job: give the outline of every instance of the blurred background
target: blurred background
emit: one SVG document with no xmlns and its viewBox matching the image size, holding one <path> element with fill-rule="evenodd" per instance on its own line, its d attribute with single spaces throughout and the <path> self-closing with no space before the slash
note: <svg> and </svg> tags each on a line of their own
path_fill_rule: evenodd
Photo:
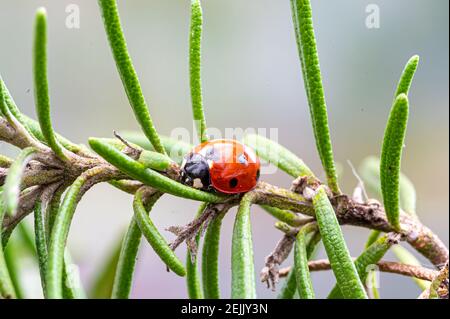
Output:
<svg viewBox="0 0 450 319">
<path fill-rule="evenodd" d="M 411 113 L 402 168 L 418 189 L 418 216 L 448 245 L 449 231 L 449 119 L 449 48 L 448 1 L 398 0 L 361 0 L 319 1 L 312 1 L 314 21 L 336 159 L 343 168 L 341 181 L 343 190 L 349 194 L 357 183 L 346 160 L 358 166 L 367 155 L 378 155 L 396 84 L 405 63 L 414 54 L 420 55 L 421 61 L 410 92 Z M 289 0 L 204 0 L 204 18 L 202 78 L 207 121 L 209 126 L 223 130 L 227 128 L 278 128 L 278 141 L 300 156 L 320 176 L 321 168 L 314 143 L 292 25 Z M 90 136 L 112 137 L 112 130 L 138 129 L 116 70 L 105 35 L 97 3 L 89 0 L 51 1 L 3 0 L 0 5 L 0 30 L 2 37 L 0 52 L 0 72 L 15 100 L 23 112 L 35 118 L 32 84 L 31 54 L 34 11 L 40 6 L 47 7 L 49 19 L 49 72 L 53 122 L 57 131 L 76 142 L 85 143 Z M 190 0 L 119 1 L 118 4 L 128 45 L 156 126 L 160 133 L 170 135 L 173 128 L 184 127 L 192 131 L 188 70 L 188 44 Z M 112 253 L 132 216 L 131 197 L 107 185 L 98 185 L 84 197 L 74 218 L 68 244 L 81 273 L 83 284 L 88 288 L 92 285 L 103 261 Z M 187 296 L 184 279 L 171 274 L 143 240 L 136 271 L 132 296 L 136 298 L 183 298 Z M 154 221 L 169 241 L 174 237 L 163 228 L 190 222 L 199 204 L 165 195 L 157 204 L 151 214 Z M 255 206 L 252 215 L 256 270 L 263 268 L 265 256 L 271 252 L 282 235 L 273 227 L 274 219 Z M 230 262 L 234 210 L 225 219 L 221 241 L 220 266 L 223 297 L 229 297 L 231 277 Z M 409 278 L 382 273 L 380 280 L 381 296 L 387 298 L 415 298 L 420 291 Z M 369 230 L 345 226 L 344 233 L 353 256 L 357 256 L 363 249 Z M 24 262 L 25 285 L 30 297 L 41 297 L 36 266 Z M 331 272 L 313 273 L 317 297 L 325 297 L 335 283 Z M 380 11 L 380 28 L 366 28 L 366 6 L 375 3 Z M 68 28 L 66 8 L 71 4 L 77 5 L 80 13 L 80 28 Z M 291 178 L 279 172 L 273 175 L 262 176 L 263 180 L 288 188 Z M 277 295 L 258 282 L 258 297 L 271 298 Z M 18 151 L 0 143 L 0 153 L 14 155 Z M 184 260 L 184 246 L 176 252 Z M 318 258 L 326 257 L 321 247 Z M 389 253 L 386 259 L 395 260 Z"/>
</svg>

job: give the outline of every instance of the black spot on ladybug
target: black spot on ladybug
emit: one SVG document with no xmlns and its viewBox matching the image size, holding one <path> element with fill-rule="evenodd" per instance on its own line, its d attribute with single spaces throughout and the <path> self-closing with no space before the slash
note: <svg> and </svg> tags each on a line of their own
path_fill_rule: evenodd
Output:
<svg viewBox="0 0 450 319">
<path fill-rule="evenodd" d="M 232 178 L 231 180 L 230 178 L 229 184 L 230 188 L 235 188 L 238 184 L 238 179 L 236 178 Z"/>
</svg>

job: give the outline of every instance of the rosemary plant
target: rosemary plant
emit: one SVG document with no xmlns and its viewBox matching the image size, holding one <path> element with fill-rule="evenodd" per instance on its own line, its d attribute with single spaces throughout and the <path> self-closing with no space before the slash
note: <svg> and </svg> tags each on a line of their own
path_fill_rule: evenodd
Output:
<svg viewBox="0 0 450 319">
<path fill-rule="evenodd" d="M 180 183 L 180 158 L 170 157 L 174 149 L 186 154 L 192 145 L 180 143 L 158 134 L 128 50 L 116 0 L 98 0 L 98 6 L 113 58 L 131 108 L 143 133 L 129 132 L 115 139 L 91 137 L 88 142 L 90 147 L 75 144 L 55 132 L 52 126 L 47 68 L 47 17 L 45 9 L 41 8 L 36 13 L 34 28 L 33 69 L 36 121 L 21 113 L 0 77 L 0 140 L 22 150 L 16 159 L 0 156 L 0 298 L 26 297 L 17 280 L 15 256 L 7 251 L 13 231 L 24 238 L 32 238 L 29 251 L 38 261 L 43 293 L 46 298 L 82 298 L 85 292 L 67 283 L 77 279 L 69 274 L 70 256 L 66 246 L 72 220 L 78 204 L 86 193 L 97 183 L 106 183 L 134 196 L 131 219 L 127 232 L 119 242 L 89 296 L 94 297 L 128 298 L 132 289 L 136 258 L 141 242 L 149 245 L 174 276 L 185 276 L 189 298 L 256 298 L 257 277 L 255 271 L 251 219 L 252 205 L 260 205 L 279 222 L 274 225 L 280 232 L 281 239 L 266 260 L 260 278 L 274 288 L 281 277 L 288 277 L 279 294 L 279 298 L 293 298 L 297 292 L 300 298 L 316 298 L 310 272 L 330 268 L 337 280 L 328 298 L 367 298 L 378 293 L 367 289 L 367 282 L 371 277 L 366 267 L 377 264 L 380 270 L 409 276 L 418 281 L 423 291 L 421 297 L 437 298 L 448 297 L 448 249 L 434 233 L 420 222 L 416 215 L 415 192 L 413 185 L 400 171 L 409 110 L 408 92 L 419 61 L 415 55 L 407 64 L 397 87 L 381 147 L 381 160 L 371 157 L 362 164 L 360 172 L 367 188 L 379 194 L 383 203 L 343 193 L 339 187 L 314 29 L 310 0 L 291 0 L 293 25 L 316 145 L 326 178 L 322 182 L 303 161 L 281 145 L 258 135 L 246 135 L 242 141 L 253 148 L 261 159 L 275 165 L 294 179 L 290 190 L 260 181 L 254 189 L 244 194 L 228 195 L 198 190 Z M 203 16 L 200 0 L 191 0 L 189 44 L 190 86 L 193 118 L 196 123 L 198 140 L 205 143 L 208 139 L 202 95 L 201 72 L 201 52 Z M 152 222 L 150 210 L 162 195 L 179 197 L 199 202 L 199 209 L 195 219 L 185 226 L 173 226 L 168 229 L 177 236 L 171 243 Z M 232 275 L 231 292 L 223 291 L 219 284 L 219 251 L 222 220 L 232 207 L 238 207 L 233 229 L 231 267 Z M 352 258 L 341 230 L 341 225 L 352 225 L 373 230 L 366 247 L 356 259 Z M 428 259 L 433 268 L 422 267 L 405 249 L 396 246 L 401 240 Z M 323 242 L 328 260 L 314 260 L 314 249 L 319 241 Z M 177 258 L 176 249 L 185 241 L 188 253 L 186 263 Z M 386 262 L 381 259 L 394 246 L 400 262 Z M 34 212 L 34 234 L 27 229 L 22 219 Z M 294 264 L 290 268 L 278 269 L 293 250 Z M 199 248 L 204 231 L 203 250 Z"/>
</svg>

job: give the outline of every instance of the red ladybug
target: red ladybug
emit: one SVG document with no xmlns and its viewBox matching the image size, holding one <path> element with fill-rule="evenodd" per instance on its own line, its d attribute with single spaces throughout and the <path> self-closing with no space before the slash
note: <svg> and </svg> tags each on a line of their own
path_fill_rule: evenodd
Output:
<svg viewBox="0 0 450 319">
<path fill-rule="evenodd" d="M 195 188 L 208 191 L 212 189 L 222 193 L 233 194 L 246 192 L 254 188 L 259 178 L 260 172 L 260 162 L 254 151 L 250 148 L 234 140 L 220 139 L 205 142 L 197 146 L 189 153 L 185 157 L 181 166 L 181 172 L 182 182 Z"/>
</svg>

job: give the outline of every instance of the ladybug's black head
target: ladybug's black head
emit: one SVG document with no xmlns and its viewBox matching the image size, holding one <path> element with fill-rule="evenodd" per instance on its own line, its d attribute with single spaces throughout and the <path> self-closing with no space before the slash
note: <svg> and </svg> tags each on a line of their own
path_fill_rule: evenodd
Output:
<svg viewBox="0 0 450 319">
<path fill-rule="evenodd" d="M 199 154 L 195 153 L 189 153 L 185 158 L 181 167 L 181 174 L 182 182 L 187 185 L 191 186 L 198 189 L 207 190 L 209 189 L 211 182 L 210 180 L 209 165 L 205 157 Z"/>
</svg>

